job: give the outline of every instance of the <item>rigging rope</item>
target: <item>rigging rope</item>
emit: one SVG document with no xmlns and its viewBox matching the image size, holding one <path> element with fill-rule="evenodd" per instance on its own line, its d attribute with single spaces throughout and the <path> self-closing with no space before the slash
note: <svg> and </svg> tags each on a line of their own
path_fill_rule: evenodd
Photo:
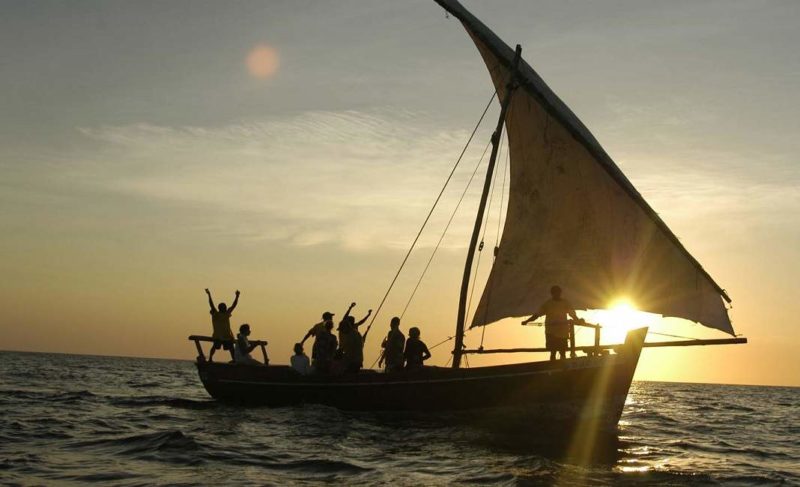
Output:
<svg viewBox="0 0 800 487">
<path fill-rule="evenodd" d="M 667 337 L 676 338 L 678 338 L 690 340 L 700 340 L 697 338 L 689 337 L 677 335 L 668 334 L 651 331 L 648 332 L 651 334 Z"/>
<path fill-rule="evenodd" d="M 420 229 L 417 234 L 383 297 L 364 334 L 363 340 L 366 341 L 366 338 L 381 309 L 415 246 L 418 240 L 429 220 L 434 210 L 463 157 L 473 138 L 497 94 L 495 90 L 491 97 L 472 132 L 469 137 L 462 151 L 454 165 L 443 186 L 435 200 Z"/>
<path fill-rule="evenodd" d="M 498 215 L 497 228 L 495 242 L 493 249 L 493 263 L 495 262 L 499 251 L 499 243 L 502 221 L 503 223 L 503 207 L 505 190 L 506 176 L 510 159 L 510 147 L 507 147 L 506 152 L 506 159 L 503 168 L 503 178 L 500 190 L 500 194 L 501 198 L 498 210 Z M 491 288 L 489 288 L 486 297 L 486 304 L 484 316 L 484 322 L 486 319 L 486 314 L 488 314 L 489 306 L 491 298 Z M 479 349 L 483 349 L 484 340 L 485 336 L 486 326 L 482 326 L 481 340 Z"/>
<path fill-rule="evenodd" d="M 494 193 L 496 184 L 497 172 L 494 172 L 489 199 L 486 211 L 486 216 L 483 225 L 483 231 L 478 249 L 478 255 L 476 261 L 474 274 L 467 305 L 467 310 L 470 310 L 476 284 L 484 242 L 486 232 L 488 228 L 488 222 Z M 503 137 L 502 139 L 503 129 L 502 126 L 500 135 L 498 153 L 502 152 Z"/>
<path fill-rule="evenodd" d="M 503 210 L 505 190 L 506 180 L 506 173 L 507 173 L 510 160 L 510 148 L 511 147 L 507 148 L 505 164 L 503 170 L 503 178 L 501 188 L 501 197 L 499 209 L 497 230 L 495 244 L 495 248 L 494 257 L 496 258 L 499 241 L 500 234 L 501 230 L 501 225 L 503 221 Z"/>
<path fill-rule="evenodd" d="M 510 163 L 510 140 L 509 144 L 506 148 L 506 157 L 503 169 L 503 178 L 500 190 L 500 204 L 498 210 L 497 232 L 493 249 L 492 263 L 495 263 L 499 250 L 499 245 L 500 233 L 504 215 L 503 208 L 505 191 L 506 177 Z M 488 287 L 486 291 L 486 304 L 484 312 L 484 323 L 486 320 L 486 315 L 488 314 L 491 297 L 492 288 Z M 483 349 L 486 328 L 485 323 L 482 327 L 481 339 L 479 349 Z M 513 112 L 513 104 L 509 109 L 508 117 L 510 118 Z M 494 193 L 494 187 L 492 190 L 492 198 Z M 488 217 L 487 219 L 487 228 L 488 226 Z M 483 231 L 485 236 L 486 230 Z M 502 138 L 500 142 L 502 144 Z M 477 268 L 476 273 L 477 276 Z"/>
<path fill-rule="evenodd" d="M 450 336 L 444 340 L 430 347 L 429 346 L 429 350 L 435 349 L 437 347 L 455 338 L 454 336 Z"/>
<path fill-rule="evenodd" d="M 454 209 L 435 247 L 412 292 L 400 316 L 401 320 L 403 318 L 419 287 L 425 275 L 431 264 L 434 257 L 460 206 L 480 166 L 491 143 L 490 141 L 484 150 L 478 163 L 472 173 L 463 192 Z"/>
</svg>

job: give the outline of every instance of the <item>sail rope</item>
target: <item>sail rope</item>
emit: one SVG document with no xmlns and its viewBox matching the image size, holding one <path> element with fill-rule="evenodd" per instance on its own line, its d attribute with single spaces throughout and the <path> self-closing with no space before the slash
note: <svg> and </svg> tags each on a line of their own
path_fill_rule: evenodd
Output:
<svg viewBox="0 0 800 487">
<path fill-rule="evenodd" d="M 503 174 L 503 178 L 501 188 L 501 197 L 498 215 L 498 220 L 495 244 L 495 248 L 494 257 L 496 258 L 500 238 L 500 234 L 503 221 L 503 211 L 505 191 L 506 181 L 507 172 L 509 168 L 510 158 L 510 146 L 506 152 L 506 161 L 504 167 Z"/>
<path fill-rule="evenodd" d="M 688 337 L 684 336 L 669 334 L 651 331 L 647 332 L 651 334 L 667 337 L 691 340 L 701 340 L 698 338 Z"/>
<path fill-rule="evenodd" d="M 510 147 L 507 147 L 506 152 L 506 159 L 503 168 L 503 176 L 502 183 L 500 187 L 500 204 L 498 208 L 498 216 L 496 236 L 493 251 L 493 257 L 492 262 L 495 263 L 499 250 L 499 244 L 501 228 L 503 220 L 503 212 L 506 178 L 507 173 L 510 160 Z M 491 286 L 487 291 L 486 305 L 484 315 L 484 321 L 485 321 L 491 299 Z M 482 350 L 484 343 L 486 328 L 488 327 L 482 326 L 481 339 L 479 349 Z"/>
<path fill-rule="evenodd" d="M 486 233 L 488 229 L 488 225 L 492 203 L 494 198 L 494 194 L 496 187 L 497 170 L 494 172 L 487 208 L 485 213 L 486 215 L 483 225 L 483 231 L 478 248 L 478 253 L 475 266 L 475 271 L 473 274 L 471 287 L 467 305 L 467 310 L 471 310 L 471 305 L 476 285 L 485 238 Z M 501 132 L 499 136 L 499 144 L 498 153 L 501 153 L 503 144 L 503 140 L 502 136 L 503 132 L 503 128 L 501 128 Z"/>
<path fill-rule="evenodd" d="M 434 349 L 443 344 L 446 343 L 456 337 L 454 336 L 450 336 L 434 345 L 428 348 L 430 350 Z"/>
<path fill-rule="evenodd" d="M 433 260 L 465 196 L 480 166 L 491 143 L 491 140 L 486 146 L 467 183 L 441 235 L 428 260 L 413 290 L 410 295 L 406 304 L 400 316 L 401 320 L 403 318 L 417 291 Z"/>
<path fill-rule="evenodd" d="M 476 133 L 497 94 L 495 90 L 486 106 L 455 163 L 419 230 L 410 247 L 400 265 L 369 324 L 362 339 L 364 343 L 369 332 L 399 276 L 409 257 L 416 245 L 433 212 L 441 198 L 444 192 Z"/>
<path fill-rule="evenodd" d="M 469 297 L 467 301 L 467 309 L 472 308 L 472 297 L 475 293 L 475 284 L 478 279 L 478 270 L 481 264 L 481 256 L 483 253 L 483 243 L 486 237 L 486 231 L 489 227 L 489 217 L 492 206 L 492 201 L 494 198 L 495 183 L 497 182 L 497 172 L 495 172 L 492 181 L 492 187 L 489 193 L 489 202 L 486 208 L 486 217 L 483 222 L 483 232 L 481 235 L 481 241 L 478 245 L 478 257 L 475 263 L 475 271 L 472 276 L 472 285 L 470 286 Z M 498 152 L 503 151 L 503 140 L 501 136 Z"/>
</svg>

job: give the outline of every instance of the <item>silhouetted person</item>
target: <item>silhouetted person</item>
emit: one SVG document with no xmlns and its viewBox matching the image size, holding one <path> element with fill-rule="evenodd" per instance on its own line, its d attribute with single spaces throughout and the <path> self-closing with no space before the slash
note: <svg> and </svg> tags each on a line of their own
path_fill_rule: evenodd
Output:
<svg viewBox="0 0 800 487">
<path fill-rule="evenodd" d="M 345 373 L 357 373 L 363 365 L 363 339 L 361 335 L 354 326 L 354 321 L 346 320 L 341 323 L 340 330 L 340 343 L 341 359 L 343 363 Z"/>
<path fill-rule="evenodd" d="M 209 354 L 209 362 L 213 361 L 213 357 L 216 351 L 221 348 L 229 351 L 231 355 L 231 359 L 235 361 L 234 350 L 234 338 L 230 326 L 230 317 L 237 305 L 240 294 L 239 290 L 236 291 L 234 301 L 231 307 L 227 308 L 226 304 L 222 302 L 215 306 L 209 289 L 206 288 L 205 291 L 208 297 L 213 328 L 213 344 Z"/>
<path fill-rule="evenodd" d="M 290 361 L 292 369 L 293 369 L 302 375 L 306 375 L 310 373 L 310 362 L 308 356 L 304 352 L 302 344 L 298 343 L 294 345 L 294 354 L 291 358 Z"/>
<path fill-rule="evenodd" d="M 400 324 L 400 317 L 392 317 L 390 324 L 390 330 L 382 343 L 383 351 L 381 361 L 385 362 L 385 368 L 386 372 L 392 372 L 403 369 L 404 357 L 404 348 L 406 340 L 399 328 Z"/>
<path fill-rule="evenodd" d="M 237 334 L 235 352 L 235 362 L 238 363 L 254 365 L 263 365 L 259 362 L 250 355 L 257 345 L 250 343 L 248 339 L 251 332 L 249 324 L 242 324 L 239 329 L 239 333 Z"/>
<path fill-rule="evenodd" d="M 420 330 L 416 327 L 409 328 L 409 337 L 406 342 L 405 346 L 404 355 L 407 370 L 417 370 L 422 369 L 424 360 L 430 359 L 431 355 L 425 343 L 420 340 Z"/>
<path fill-rule="evenodd" d="M 312 364 L 315 372 L 322 374 L 328 374 L 330 370 L 338 345 L 336 336 L 332 333 L 333 325 L 333 321 L 325 321 L 323 331 L 316 335 L 312 353 L 313 360 Z"/>
<path fill-rule="evenodd" d="M 359 326 L 363 325 L 368 319 L 371 315 L 372 313 L 372 309 L 369 309 L 367 314 L 360 320 L 356 322 L 354 317 L 351 316 L 348 318 L 351 322 L 353 328 L 357 330 Z"/>
<path fill-rule="evenodd" d="M 312 347 L 312 359 L 316 359 L 316 353 L 317 349 L 316 342 L 319 336 L 325 333 L 326 329 L 329 323 L 332 329 L 333 325 L 333 320 L 334 314 L 327 311 L 322 314 L 322 321 L 312 326 L 299 344 L 303 345 L 309 337 L 314 336 L 315 340 L 314 344 Z"/>
<path fill-rule="evenodd" d="M 356 302 L 352 302 L 349 306 L 347 310 L 342 318 L 339 323 L 337 330 L 340 346 L 342 341 L 342 329 L 347 326 L 350 322 L 351 317 L 350 314 L 352 308 L 356 306 Z"/>
<path fill-rule="evenodd" d="M 534 321 L 541 316 L 545 315 L 545 325 L 546 347 L 550 352 L 550 360 L 555 360 L 557 352 L 561 359 L 565 359 L 568 339 L 570 335 L 570 326 L 568 317 L 578 320 L 576 313 L 570 303 L 561 297 L 562 291 L 559 286 L 555 285 L 551 288 L 551 298 L 541 305 L 538 311 L 528 319 L 523 321 L 522 324 Z"/>
</svg>

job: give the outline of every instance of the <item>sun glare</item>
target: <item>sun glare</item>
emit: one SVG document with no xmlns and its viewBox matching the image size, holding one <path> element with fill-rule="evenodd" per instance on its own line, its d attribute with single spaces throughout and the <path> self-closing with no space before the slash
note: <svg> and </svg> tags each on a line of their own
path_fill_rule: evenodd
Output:
<svg viewBox="0 0 800 487">
<path fill-rule="evenodd" d="M 619 343 L 623 342 L 628 331 L 645 326 L 652 326 L 659 316 L 655 314 L 639 311 L 631 300 L 623 297 L 612 302 L 607 309 L 592 311 L 588 319 L 602 325 L 602 338 L 604 343 Z"/>
</svg>

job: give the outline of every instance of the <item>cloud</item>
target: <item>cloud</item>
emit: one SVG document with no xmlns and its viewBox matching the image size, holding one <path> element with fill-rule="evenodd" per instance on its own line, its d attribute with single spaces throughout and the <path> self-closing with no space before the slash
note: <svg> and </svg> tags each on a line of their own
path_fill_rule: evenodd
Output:
<svg viewBox="0 0 800 487">
<path fill-rule="evenodd" d="M 353 250 L 381 248 L 405 249 L 409 245 L 468 136 L 467 131 L 441 126 L 430 115 L 385 109 L 372 111 L 304 112 L 288 118 L 255 120 L 216 127 L 154 125 L 146 123 L 120 126 L 83 127 L 79 130 L 87 143 L 83 154 L 60 166 L 59 184 L 74 188 L 87 188 L 147 201 L 163 208 L 207 216 L 179 219 L 178 230 L 216 238 L 221 235 L 242 241 L 278 241 L 300 246 L 332 244 Z M 800 187 L 794 163 L 783 153 L 740 153 L 690 142 L 680 147 L 677 135 L 665 129 L 684 126 L 684 119 L 662 119 L 660 140 L 635 127 L 661 107 L 621 108 L 616 125 L 607 125 L 607 145 L 630 179 L 677 234 L 693 241 L 706 239 L 711 230 L 745 238 L 752 229 L 779 229 L 800 213 Z M 420 243 L 424 246 L 433 246 L 486 143 L 489 134 L 479 133 L 462 163 Z M 443 245 L 462 249 L 467 240 L 480 187 L 475 182 Z M 691 126 L 699 121 L 713 122 L 713 115 L 672 103 Z M 769 173 L 753 167 L 753 160 L 760 160 Z"/>
<path fill-rule="evenodd" d="M 467 138 L 467 131 L 439 128 L 431 118 L 412 112 L 382 110 L 368 113 L 355 111 L 302 113 L 287 119 L 260 120 L 217 127 L 170 127 L 144 123 L 121 126 L 80 127 L 79 132 L 91 141 L 90 150 L 59 176 L 72 184 L 145 199 L 172 207 L 225 213 L 226 232 L 246 239 L 287 241 L 296 245 L 335 243 L 353 249 L 381 246 L 405 248 L 414 236 Z M 482 141 L 473 144 L 432 221 L 424 246 L 435 241 L 459 194 L 486 144 Z M 222 231 L 221 225 L 210 224 L 193 230 L 201 232 Z M 467 219 L 452 231 L 466 235 Z"/>
</svg>

